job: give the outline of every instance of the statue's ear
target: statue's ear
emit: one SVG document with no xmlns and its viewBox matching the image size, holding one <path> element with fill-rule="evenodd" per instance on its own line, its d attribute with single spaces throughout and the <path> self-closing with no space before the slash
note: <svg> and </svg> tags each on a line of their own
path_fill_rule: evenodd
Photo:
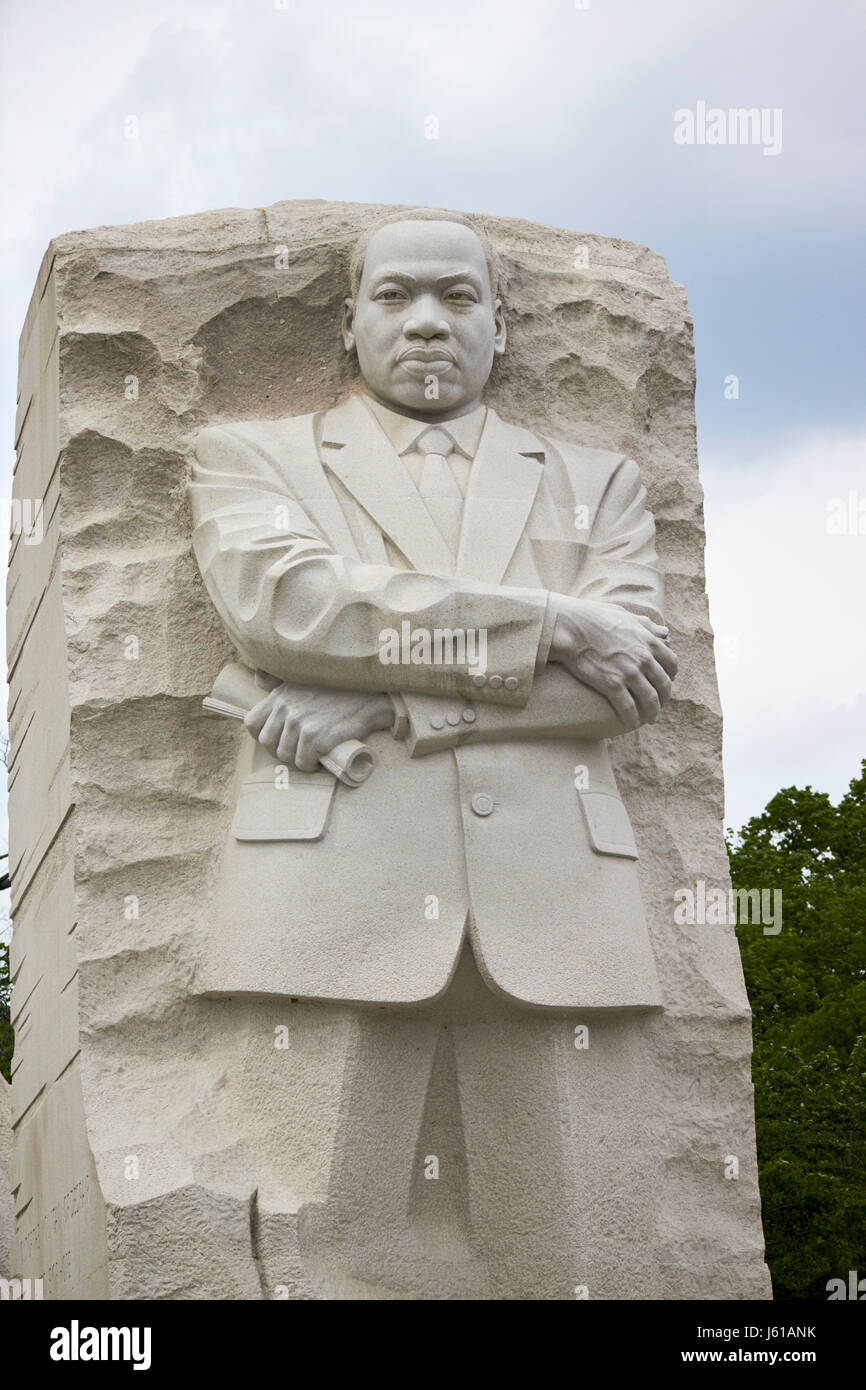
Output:
<svg viewBox="0 0 866 1390">
<path fill-rule="evenodd" d="M 496 331 L 494 341 L 494 351 L 496 355 L 502 355 L 505 351 L 507 336 L 507 331 L 502 304 L 501 300 L 497 299 L 494 304 L 494 319 Z"/>
<path fill-rule="evenodd" d="M 351 353 L 355 348 L 355 336 L 353 327 L 355 306 L 352 298 L 344 299 L 341 327 L 341 334 L 346 351 Z"/>
</svg>

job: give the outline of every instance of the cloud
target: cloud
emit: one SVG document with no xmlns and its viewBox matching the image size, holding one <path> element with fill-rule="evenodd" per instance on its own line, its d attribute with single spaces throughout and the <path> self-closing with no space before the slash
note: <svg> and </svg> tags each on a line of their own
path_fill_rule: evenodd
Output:
<svg viewBox="0 0 866 1390">
<path fill-rule="evenodd" d="M 726 762 L 729 786 L 736 789 L 728 814 L 756 814 L 778 786 L 807 783 L 840 795 L 866 755 L 866 646 L 862 602 L 866 584 L 866 533 L 831 534 L 828 525 L 838 502 L 846 515 L 851 492 L 863 508 L 866 527 L 866 436 L 811 435 L 745 459 L 706 454 L 701 462 L 706 499 L 708 593 L 715 634 L 720 691 L 725 718 Z"/>
<path fill-rule="evenodd" d="M 339 190 L 358 175 L 368 201 L 398 201 L 473 183 L 475 207 L 530 216 L 551 216 L 524 204 L 608 209 L 620 226 L 583 221 L 585 229 L 628 233 L 621 220 L 650 205 L 674 220 L 682 217 L 671 191 L 712 212 L 716 227 L 742 228 L 742 206 L 756 197 L 785 202 L 812 224 L 826 216 L 829 201 L 859 196 L 849 173 L 860 124 L 855 96 L 839 78 L 856 46 L 854 15 L 823 16 L 818 37 L 807 0 L 765 4 L 757 15 L 745 0 L 705 8 L 683 0 L 648 7 L 642 0 L 592 1 L 585 11 L 564 0 L 442 0 L 435 6 L 406 6 L 403 0 L 331 0 L 323 5 L 246 3 L 241 0 L 150 0 L 142 7 L 97 0 L 73 8 L 56 0 L 37 0 L 6 13 L 6 111 L 16 130 L 7 167 L 7 187 L 17 214 L 1 231 L 8 247 L 20 248 L 32 238 L 107 219 L 128 221 L 232 203 L 247 204 Z M 702 99 L 711 104 L 786 107 L 784 156 L 770 161 L 756 148 L 680 147 L 673 142 L 674 111 Z M 142 129 L 138 143 L 123 140 L 122 121 L 138 114 Z M 424 117 L 440 116 L 440 143 L 423 140 Z M 833 67 L 811 61 L 815 50 L 835 40 Z M 783 62 L 779 56 L 779 25 L 786 26 Z"/>
<path fill-rule="evenodd" d="M 774 794 L 784 787 L 809 785 L 818 791 L 826 792 L 835 804 L 847 790 L 850 781 L 860 773 L 860 764 L 866 753 L 866 697 L 865 693 L 848 705 L 814 699 L 801 702 L 778 730 L 764 728 L 751 730 L 746 723 L 735 731 L 727 727 L 725 739 L 726 825 L 740 829 L 750 817 L 759 814 Z"/>
</svg>

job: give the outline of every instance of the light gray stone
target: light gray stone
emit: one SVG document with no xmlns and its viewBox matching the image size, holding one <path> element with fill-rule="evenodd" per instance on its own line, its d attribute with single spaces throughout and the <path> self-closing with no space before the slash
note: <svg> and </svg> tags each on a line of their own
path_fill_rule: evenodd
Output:
<svg viewBox="0 0 866 1390">
<path fill-rule="evenodd" d="M 510 906 L 492 897 L 486 972 L 505 993 L 551 1009 L 515 1020 L 512 1003 L 487 989 L 464 954 L 450 988 L 431 1002 L 456 959 L 457 926 L 419 919 L 419 945 L 383 985 L 381 968 L 353 993 L 343 975 L 350 942 L 307 968 L 280 952 L 273 907 L 260 908 L 268 930 L 257 940 L 257 889 L 275 881 L 271 869 L 245 882 L 248 915 L 233 903 L 235 942 L 227 929 L 224 888 L 239 764 L 258 747 L 236 723 L 207 718 L 201 702 L 235 649 L 195 565 L 185 493 L 194 445 L 244 421 L 282 422 L 333 408 L 357 387 L 356 368 L 337 340 L 350 249 L 383 208 L 308 202 L 70 234 L 51 244 L 23 334 L 16 496 L 45 498 L 43 545 L 15 544 L 10 577 L 11 851 L 18 1042 L 13 1083 L 19 1223 L 13 1260 L 22 1275 L 46 1276 L 46 1296 L 289 1298 L 521 1297 L 666 1298 L 766 1297 L 749 1073 L 750 1021 L 733 927 L 676 927 L 673 894 L 699 880 L 728 886 L 722 827 L 721 726 L 703 576 L 703 530 L 694 433 L 692 336 L 685 296 L 655 254 L 627 243 L 499 218 L 481 219 L 500 257 L 509 341 L 483 398 L 502 420 L 564 446 L 634 459 L 654 517 L 670 639 L 681 663 L 671 700 L 658 722 L 621 734 L 599 714 L 579 762 L 623 799 L 640 857 L 575 847 L 575 912 L 599 861 L 622 866 L 623 922 L 646 918 L 647 946 L 619 976 L 594 965 L 595 995 L 524 943 L 511 963 L 498 952 L 496 921 Z M 392 832 L 382 789 L 390 775 L 415 778 L 419 809 L 455 798 L 452 753 L 430 745 L 467 691 L 446 689 L 423 731 L 418 690 L 406 689 L 410 734 L 405 748 L 385 728 L 369 737 L 377 765 L 362 788 L 336 787 L 324 851 L 357 797 L 376 805 L 385 843 Z M 470 697 L 487 732 L 525 706 L 525 690 L 506 696 L 504 676 L 531 677 L 504 619 L 497 698 Z M 387 863 L 372 867 L 365 925 L 374 935 L 395 887 Z M 421 900 L 461 868 L 444 846 Z M 554 786 L 554 741 L 539 740 L 537 765 Z M 392 1005 L 371 1030 L 355 999 Z M 354 906 L 349 885 L 335 886 L 335 919 Z M 473 807 L 469 835 L 502 823 Z M 438 1182 L 423 1177 L 429 1155 L 441 1161 Z M 538 918 L 546 923 L 556 886 L 548 885 Z M 486 743 L 465 745 L 470 772 Z M 574 1046 L 579 1026 L 589 1026 L 589 1048 Z M 525 623 L 544 618 L 527 598 Z M 392 1184 L 397 1152 L 405 1185 Z"/>
<path fill-rule="evenodd" d="M 14 1210 L 12 1194 L 11 1162 L 12 1154 L 12 1122 L 11 1089 L 4 1077 L 0 1076 L 0 1278 L 8 1278 L 12 1275 L 11 1262 L 11 1246 L 14 1227 Z"/>
</svg>

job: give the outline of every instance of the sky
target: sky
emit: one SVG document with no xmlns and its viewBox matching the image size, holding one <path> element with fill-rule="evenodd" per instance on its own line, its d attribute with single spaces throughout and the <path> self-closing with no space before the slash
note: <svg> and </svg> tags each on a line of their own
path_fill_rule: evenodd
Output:
<svg viewBox="0 0 866 1390">
<path fill-rule="evenodd" d="M 723 0 L 531 0 L 305 0 L 78 0 L 3 0 L 0 10 L 6 215 L 0 222 L 0 413 L 5 421 L 3 496 L 11 489 L 17 340 L 38 267 L 51 236 L 76 229 L 299 198 L 441 206 L 522 218 L 649 245 L 687 291 L 695 324 L 699 453 L 706 501 L 708 588 L 725 722 L 726 823 L 738 828 L 783 786 L 810 784 L 838 799 L 866 756 L 866 401 L 864 397 L 864 248 L 866 244 L 866 123 L 863 106 L 866 0 Z M 765 111 L 765 131 L 752 143 L 698 141 L 700 113 L 739 107 Z M 839 533 L 831 532 L 835 499 L 845 503 Z M 695 116 L 694 144 L 675 138 L 689 133 L 683 111 Z M 426 138 L 431 115 L 438 121 L 438 139 Z"/>
</svg>

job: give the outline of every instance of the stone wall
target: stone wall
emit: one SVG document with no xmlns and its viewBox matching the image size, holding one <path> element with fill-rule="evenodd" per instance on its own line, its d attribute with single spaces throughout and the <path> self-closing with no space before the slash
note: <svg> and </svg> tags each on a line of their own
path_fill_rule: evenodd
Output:
<svg viewBox="0 0 866 1390">
<path fill-rule="evenodd" d="M 14 1213 L 12 1191 L 11 1161 L 12 1157 L 12 1124 L 11 1089 L 4 1077 L 0 1076 L 0 1278 L 8 1278 L 11 1273 L 11 1245 L 14 1226 Z"/>
</svg>

